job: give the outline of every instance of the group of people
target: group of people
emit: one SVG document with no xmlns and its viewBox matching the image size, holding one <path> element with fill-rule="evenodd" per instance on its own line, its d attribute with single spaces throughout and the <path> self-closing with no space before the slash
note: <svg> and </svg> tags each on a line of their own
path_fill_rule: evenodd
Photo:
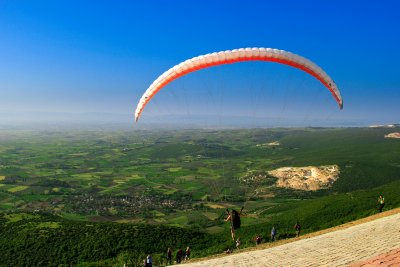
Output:
<svg viewBox="0 0 400 267">
<path fill-rule="evenodd" d="M 183 254 L 183 250 L 181 248 L 177 250 L 175 260 L 176 265 L 177 264 L 179 264 L 183 261 L 181 260 L 188 261 L 190 258 L 191 248 L 188 246 L 185 251 L 185 254 Z M 166 257 L 167 259 L 167 264 L 165 265 L 170 265 L 174 264 L 173 259 L 173 252 L 171 248 L 168 248 Z M 153 262 L 151 254 L 150 256 L 149 254 L 143 262 L 143 267 L 151 267 L 153 266 Z"/>
<path fill-rule="evenodd" d="M 229 221 L 231 225 L 230 230 L 231 228 L 231 236 L 232 240 L 235 240 L 235 230 L 236 230 L 241 227 L 239 226 L 241 225 L 240 218 L 241 217 L 243 208 L 239 212 L 233 209 L 232 209 L 230 213 L 228 209 L 227 211 L 228 215 L 225 221 Z M 377 202 L 378 202 L 378 211 L 381 213 L 385 205 L 385 201 L 384 196 L 380 195 Z M 300 237 L 301 226 L 298 220 L 294 226 L 296 237 Z M 275 226 L 273 226 L 271 230 L 270 241 L 273 242 L 275 241 L 277 233 Z M 258 245 L 261 244 L 262 240 L 261 236 L 258 233 L 255 238 L 255 242 L 257 246 Z M 240 238 L 237 238 L 236 243 L 236 249 L 240 248 Z M 230 253 L 232 252 L 231 248 L 224 252 Z"/>
<path fill-rule="evenodd" d="M 183 251 L 180 247 L 176 253 L 176 255 L 175 260 L 176 264 L 180 264 L 182 262 L 182 258 L 185 262 L 186 261 L 190 260 L 191 248 L 188 246 L 185 251 L 185 253 L 183 256 Z M 173 252 L 171 248 L 168 248 L 167 251 L 167 265 L 169 265 L 173 264 Z"/>
<path fill-rule="evenodd" d="M 239 212 L 233 209 L 231 211 L 227 210 L 228 217 L 224 221 L 229 221 L 231 225 L 230 229 L 231 231 L 231 237 L 235 244 L 236 249 L 240 249 L 241 241 L 239 237 L 235 240 L 235 230 L 239 229 L 241 224 L 240 215 L 241 217 L 243 208 Z M 191 251 L 190 247 L 188 245 L 184 255 L 182 249 L 178 249 L 176 253 L 175 262 L 177 264 L 181 264 L 182 260 L 187 261 L 190 259 L 190 255 Z M 173 264 L 173 252 L 171 248 L 167 248 L 167 265 Z M 381 213 L 385 204 L 385 198 L 381 195 L 378 199 L 378 209 Z M 296 237 L 300 237 L 301 226 L 298 220 L 294 226 Z M 144 261 L 144 267 L 152 267 L 152 258 L 149 254 Z M 271 230 L 270 241 L 273 242 L 275 241 L 277 233 L 275 226 L 273 226 Z M 262 237 L 257 233 L 255 240 L 256 245 L 262 244 Z M 232 253 L 234 251 L 230 248 L 224 252 L 228 253 Z"/>
<path fill-rule="evenodd" d="M 271 230 L 270 241 L 273 242 L 275 241 L 277 233 L 275 226 L 273 226 Z M 294 228 L 296 233 L 296 237 L 298 237 L 300 236 L 301 226 L 298 220 L 294 226 Z M 256 245 L 259 245 L 261 242 L 261 236 L 259 235 L 257 235 L 255 241 L 256 239 Z"/>
<path fill-rule="evenodd" d="M 232 240 L 235 241 L 235 231 L 240 228 L 241 223 L 240 216 L 242 215 L 243 207 L 242 208 L 239 212 L 234 209 L 233 208 L 230 212 L 227 208 L 227 213 L 228 215 L 225 221 L 229 221 L 231 225 L 230 224 L 231 236 Z M 271 230 L 271 234 L 270 238 L 271 242 L 275 241 L 275 240 L 277 233 L 275 226 L 273 226 Z M 301 226 L 299 222 L 295 222 L 297 223 L 293 226 L 296 232 L 296 237 L 299 237 L 301 229 Z M 261 243 L 262 239 L 260 235 L 257 234 L 255 239 L 256 245 L 262 244 Z M 236 242 L 236 249 L 240 248 L 240 238 L 237 238 Z M 229 252 L 231 252 L 230 249 Z"/>
</svg>

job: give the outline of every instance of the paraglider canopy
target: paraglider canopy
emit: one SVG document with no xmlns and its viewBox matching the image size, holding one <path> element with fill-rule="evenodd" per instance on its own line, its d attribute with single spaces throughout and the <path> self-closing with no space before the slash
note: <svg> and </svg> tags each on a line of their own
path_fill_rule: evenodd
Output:
<svg viewBox="0 0 400 267">
<path fill-rule="evenodd" d="M 325 71 L 313 62 L 303 57 L 283 50 L 268 48 L 243 48 L 239 49 L 229 50 L 198 56 L 187 60 L 171 68 L 158 77 L 148 88 L 142 96 L 136 108 L 135 115 L 135 119 L 137 122 L 144 108 L 154 95 L 165 86 L 174 80 L 179 78 L 191 72 L 206 68 L 225 64 L 229 64 L 247 61 L 267 61 L 274 62 L 294 67 L 303 71 L 311 75 L 321 82 L 326 88 L 328 88 L 341 109 L 343 108 L 343 101 L 339 90 L 335 83 Z"/>
</svg>

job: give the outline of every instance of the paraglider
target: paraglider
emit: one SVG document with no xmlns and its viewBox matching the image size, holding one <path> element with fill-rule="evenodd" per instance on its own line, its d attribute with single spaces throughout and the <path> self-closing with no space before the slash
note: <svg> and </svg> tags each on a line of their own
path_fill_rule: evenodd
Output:
<svg viewBox="0 0 400 267">
<path fill-rule="evenodd" d="M 268 61 L 283 64 L 297 68 L 311 75 L 321 82 L 326 88 L 328 88 L 341 109 L 343 108 L 343 101 L 339 90 L 332 78 L 321 68 L 311 61 L 301 56 L 283 50 L 268 48 L 243 48 L 239 49 L 229 50 L 207 54 L 192 58 L 178 64 L 166 71 L 161 75 L 150 85 L 141 98 L 137 106 L 135 113 L 135 121 L 138 121 L 143 110 L 155 94 L 172 81 L 177 79 L 189 73 L 206 68 L 225 64 L 229 64 L 247 61 Z"/>
</svg>

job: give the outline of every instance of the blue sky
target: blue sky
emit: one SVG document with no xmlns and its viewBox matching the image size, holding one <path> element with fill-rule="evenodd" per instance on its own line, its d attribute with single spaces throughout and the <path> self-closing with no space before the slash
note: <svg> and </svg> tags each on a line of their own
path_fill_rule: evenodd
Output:
<svg viewBox="0 0 400 267">
<path fill-rule="evenodd" d="M 109 113 L 127 115 L 133 121 L 134 108 L 141 95 L 157 76 L 174 65 L 189 58 L 210 52 L 243 47 L 271 47 L 290 51 L 307 57 L 322 67 L 338 84 L 344 99 L 344 109 L 340 111 L 327 90 L 312 78 L 298 70 L 272 63 L 245 63 L 213 68 L 189 75 L 165 87 L 144 110 L 143 122 L 154 116 L 177 114 L 193 117 L 204 115 L 224 117 L 233 116 L 289 118 L 311 124 L 312 120 L 335 121 L 363 121 L 367 123 L 400 122 L 400 52 L 400 28 L 400 1 L 170 1 L 0 1 L 0 113 Z"/>
</svg>

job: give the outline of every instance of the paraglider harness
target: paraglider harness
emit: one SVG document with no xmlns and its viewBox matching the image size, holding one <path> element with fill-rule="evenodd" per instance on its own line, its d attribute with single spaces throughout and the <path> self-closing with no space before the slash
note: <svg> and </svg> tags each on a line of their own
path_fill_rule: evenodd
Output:
<svg viewBox="0 0 400 267">
<path fill-rule="evenodd" d="M 237 229 L 240 228 L 241 224 L 241 222 L 240 215 L 244 207 L 242 207 L 240 211 L 241 212 L 237 212 L 234 208 L 230 214 L 231 218 L 231 226 L 233 229 Z M 229 211 L 227 208 L 227 212 L 229 215 Z"/>
</svg>

